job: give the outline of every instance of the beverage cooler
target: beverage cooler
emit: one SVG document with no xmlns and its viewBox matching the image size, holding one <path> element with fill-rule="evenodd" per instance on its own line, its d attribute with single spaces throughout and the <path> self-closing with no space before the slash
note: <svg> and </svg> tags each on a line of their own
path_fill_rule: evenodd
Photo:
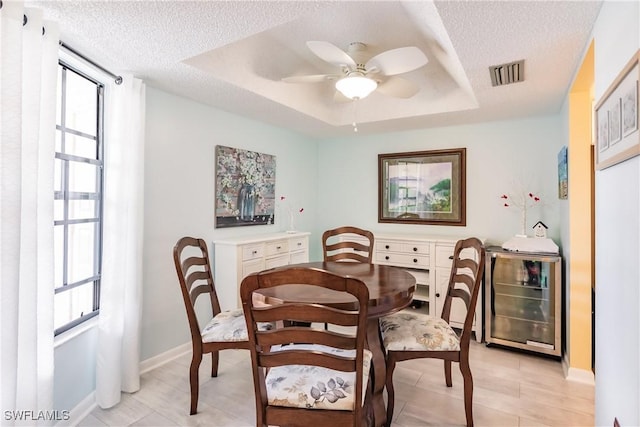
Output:
<svg viewBox="0 0 640 427">
<path fill-rule="evenodd" d="M 485 339 L 488 345 L 494 344 L 527 350 L 553 356 L 561 356 L 562 338 L 561 257 L 557 255 L 506 251 L 499 247 L 488 247 L 486 254 L 485 284 L 488 288 L 485 292 Z"/>
</svg>

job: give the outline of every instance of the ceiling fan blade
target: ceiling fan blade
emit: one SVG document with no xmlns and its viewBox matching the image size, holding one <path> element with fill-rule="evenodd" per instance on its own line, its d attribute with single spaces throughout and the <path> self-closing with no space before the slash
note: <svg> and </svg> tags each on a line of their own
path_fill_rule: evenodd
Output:
<svg viewBox="0 0 640 427">
<path fill-rule="evenodd" d="M 385 75 L 395 75 L 412 71 L 427 64 L 428 60 L 421 50 L 414 46 L 394 49 L 383 52 L 375 56 L 368 61 L 365 66 L 367 72 L 379 72 Z"/>
<path fill-rule="evenodd" d="M 398 98 L 409 98 L 415 95 L 419 91 L 419 87 L 416 83 L 400 77 L 392 77 L 377 86 L 376 90 L 385 95 Z"/>
<path fill-rule="evenodd" d="M 308 48 L 317 56 L 323 60 L 338 67 L 347 67 L 356 68 L 356 62 L 344 51 L 331 43 L 324 41 L 307 41 L 306 43 Z"/>
<path fill-rule="evenodd" d="M 329 80 L 337 79 L 341 75 L 325 74 L 319 74 L 317 75 L 308 75 L 290 76 L 280 79 L 284 82 L 289 83 L 316 83 L 323 82 Z"/>
</svg>

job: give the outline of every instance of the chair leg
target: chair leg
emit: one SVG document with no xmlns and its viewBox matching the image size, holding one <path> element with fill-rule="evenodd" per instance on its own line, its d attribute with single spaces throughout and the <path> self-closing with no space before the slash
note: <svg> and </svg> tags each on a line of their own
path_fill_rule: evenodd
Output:
<svg viewBox="0 0 640 427">
<path fill-rule="evenodd" d="M 193 415 L 197 413 L 197 409 L 199 390 L 199 368 L 202 358 L 202 354 L 194 354 L 191 361 L 190 370 L 190 380 L 191 402 L 190 415 Z"/>
<path fill-rule="evenodd" d="M 210 354 L 212 354 L 212 360 L 211 377 L 217 377 L 218 373 L 219 357 L 219 351 L 214 351 Z"/>
<path fill-rule="evenodd" d="M 451 366 L 452 362 L 449 360 L 444 360 L 445 379 L 447 387 L 452 387 L 452 377 Z"/>
<path fill-rule="evenodd" d="M 472 405 L 473 401 L 473 380 L 468 358 L 463 357 L 460 363 L 460 369 L 463 377 L 464 389 L 464 399 L 466 419 L 467 423 L 467 427 L 473 427 L 474 423 L 473 418 L 473 409 Z"/>
<path fill-rule="evenodd" d="M 386 422 L 385 426 L 390 427 L 392 421 L 394 410 L 394 404 L 395 396 L 393 382 L 393 374 L 395 367 L 396 363 L 390 354 L 387 354 L 386 373 L 386 383 L 385 385 L 387 393 L 387 405 Z"/>
</svg>

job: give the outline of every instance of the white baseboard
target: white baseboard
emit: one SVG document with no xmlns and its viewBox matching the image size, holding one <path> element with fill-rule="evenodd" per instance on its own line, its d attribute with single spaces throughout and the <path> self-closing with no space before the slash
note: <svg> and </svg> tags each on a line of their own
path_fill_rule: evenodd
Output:
<svg viewBox="0 0 640 427">
<path fill-rule="evenodd" d="M 568 359 L 566 353 L 562 360 L 562 364 L 564 375 L 566 380 L 571 381 L 583 383 L 595 386 L 595 378 L 594 374 L 591 370 L 587 370 L 575 368 L 570 367 Z"/>
<path fill-rule="evenodd" d="M 60 421 L 55 424 L 56 427 L 71 427 L 76 426 L 96 408 L 97 406 L 95 394 L 95 390 L 88 395 L 77 405 L 70 411 L 68 420 L 64 420 Z"/>
<path fill-rule="evenodd" d="M 140 374 L 143 374 L 163 365 L 187 353 L 191 352 L 191 341 L 173 348 L 163 353 L 145 360 L 140 363 Z M 55 424 L 56 427 L 74 427 L 88 415 L 97 407 L 95 390 L 94 390 L 70 411 L 70 416 L 68 420 L 61 421 Z"/>
<path fill-rule="evenodd" d="M 183 344 L 173 348 L 165 352 L 145 360 L 140 363 L 140 374 L 143 374 L 163 365 L 187 353 L 191 352 L 192 348 L 192 344 L 190 340 L 189 342 Z"/>
</svg>

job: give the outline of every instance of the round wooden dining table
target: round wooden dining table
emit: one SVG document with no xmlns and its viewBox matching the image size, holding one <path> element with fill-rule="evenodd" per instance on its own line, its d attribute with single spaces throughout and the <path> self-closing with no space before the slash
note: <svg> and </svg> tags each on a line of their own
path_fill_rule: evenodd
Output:
<svg viewBox="0 0 640 427">
<path fill-rule="evenodd" d="M 405 270 L 395 267 L 382 265 L 345 262 L 313 262 L 279 267 L 277 269 L 298 268 L 317 268 L 340 275 L 359 279 L 366 284 L 369 291 L 368 320 L 367 329 L 367 347 L 373 353 L 372 366 L 372 392 L 373 425 L 381 426 L 386 424 L 386 410 L 383 397 L 386 375 L 385 351 L 382 343 L 379 325 L 379 318 L 405 308 L 411 303 L 416 283 L 415 278 Z M 302 286 L 292 285 L 287 285 L 274 289 L 263 289 L 259 291 L 263 298 L 262 302 L 269 304 L 275 304 L 287 302 L 315 302 L 325 304 L 344 305 L 352 302 L 338 300 L 333 293 L 323 292 L 321 288 L 311 289 Z"/>
</svg>

